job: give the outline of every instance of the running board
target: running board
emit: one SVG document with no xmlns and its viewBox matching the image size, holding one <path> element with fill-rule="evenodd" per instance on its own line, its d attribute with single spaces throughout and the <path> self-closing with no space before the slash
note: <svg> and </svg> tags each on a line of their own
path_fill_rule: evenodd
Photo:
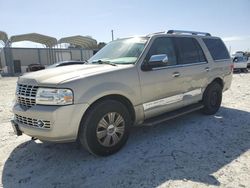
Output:
<svg viewBox="0 0 250 188">
<path fill-rule="evenodd" d="M 203 108 L 204 106 L 203 104 L 199 103 L 195 104 L 193 104 L 174 111 L 169 112 L 162 115 L 157 116 L 149 119 L 145 120 L 142 125 L 147 126 L 153 126 L 160 123 L 164 122 L 168 120 L 173 119 L 186 114 L 196 111 Z"/>
</svg>

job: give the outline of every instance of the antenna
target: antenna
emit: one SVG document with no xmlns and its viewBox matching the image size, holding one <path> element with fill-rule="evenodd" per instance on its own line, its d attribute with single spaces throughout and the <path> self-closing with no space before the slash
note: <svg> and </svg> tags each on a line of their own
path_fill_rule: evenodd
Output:
<svg viewBox="0 0 250 188">
<path fill-rule="evenodd" d="M 112 42 L 114 39 L 114 32 L 112 28 L 111 32 Z"/>
</svg>

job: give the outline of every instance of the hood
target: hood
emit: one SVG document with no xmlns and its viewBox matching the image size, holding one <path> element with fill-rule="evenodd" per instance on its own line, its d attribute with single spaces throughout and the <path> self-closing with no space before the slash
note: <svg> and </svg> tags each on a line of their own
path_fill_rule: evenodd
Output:
<svg viewBox="0 0 250 188">
<path fill-rule="evenodd" d="M 81 78 L 95 75 L 109 72 L 119 70 L 133 66 L 131 65 L 119 65 L 115 66 L 103 64 L 99 64 L 95 65 L 91 64 L 84 64 L 82 65 L 75 65 L 65 66 L 54 68 L 42 70 L 30 73 L 28 73 L 20 77 L 18 81 L 20 83 L 24 83 L 33 85 L 33 84 L 37 85 L 38 84 L 42 85 L 46 84 L 51 85 L 59 84 L 68 80 L 76 79 L 81 77 Z"/>
</svg>

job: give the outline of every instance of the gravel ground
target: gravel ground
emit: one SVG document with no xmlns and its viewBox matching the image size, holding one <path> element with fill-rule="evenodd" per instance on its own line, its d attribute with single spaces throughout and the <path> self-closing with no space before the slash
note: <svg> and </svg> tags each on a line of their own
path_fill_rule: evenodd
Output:
<svg viewBox="0 0 250 188">
<path fill-rule="evenodd" d="M 11 108 L 14 97 L 16 78 L 0 78 L 0 173 L 1 177 L 0 187 L 78 187 L 182 187 L 225 187 L 229 188 L 242 187 L 250 187 L 250 89 L 249 85 L 250 79 L 250 74 L 235 74 L 231 89 L 224 93 L 223 103 L 219 112 L 214 116 L 205 116 L 197 112 L 181 117 L 153 127 L 143 127 L 133 128 L 127 145 L 117 154 L 104 158 L 92 156 L 82 149 L 78 149 L 75 143 L 64 144 L 42 143 L 39 141 L 33 141 L 27 136 L 18 137 L 14 135 L 9 121 L 12 117 Z"/>
</svg>

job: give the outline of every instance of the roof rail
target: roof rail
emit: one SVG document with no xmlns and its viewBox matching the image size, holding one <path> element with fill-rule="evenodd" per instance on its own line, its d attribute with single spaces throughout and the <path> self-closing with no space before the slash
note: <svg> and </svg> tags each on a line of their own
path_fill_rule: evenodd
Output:
<svg viewBox="0 0 250 188">
<path fill-rule="evenodd" d="M 201 32 L 191 31 L 177 30 L 168 30 L 167 34 L 185 34 L 198 35 L 211 36 L 211 34 L 206 32 Z"/>
<path fill-rule="evenodd" d="M 160 32 L 151 33 L 145 36 L 150 36 L 158 34 L 166 34 L 168 32 L 164 31 L 160 31 Z"/>
</svg>

